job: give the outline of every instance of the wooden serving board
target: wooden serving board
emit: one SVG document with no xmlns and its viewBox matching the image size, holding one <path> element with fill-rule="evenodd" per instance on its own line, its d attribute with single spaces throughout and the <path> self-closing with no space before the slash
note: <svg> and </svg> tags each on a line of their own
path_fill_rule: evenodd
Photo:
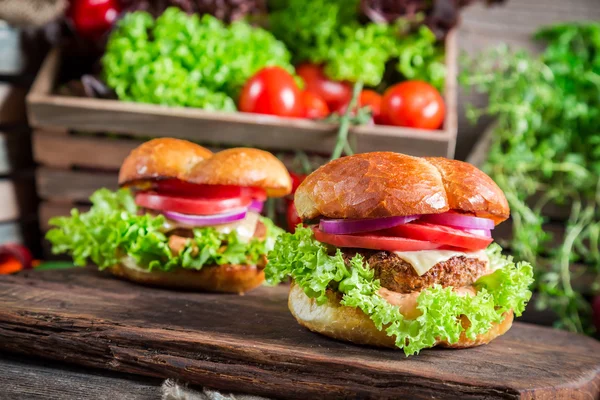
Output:
<svg viewBox="0 0 600 400">
<path fill-rule="evenodd" d="M 367 398 L 579 398 L 593 399 L 600 397 L 600 343 L 590 338 L 526 324 L 518 323 L 504 336 L 485 346 L 466 350 L 430 349 L 407 359 L 401 351 L 367 348 L 335 341 L 310 332 L 299 326 L 287 310 L 287 287 L 261 288 L 244 296 L 169 291 L 138 286 L 89 269 L 72 269 L 59 271 L 32 272 L 0 277 L 0 350 L 55 359 L 75 364 L 162 378 L 173 377 L 192 383 L 228 391 L 252 393 L 271 397 L 304 399 Z"/>
</svg>

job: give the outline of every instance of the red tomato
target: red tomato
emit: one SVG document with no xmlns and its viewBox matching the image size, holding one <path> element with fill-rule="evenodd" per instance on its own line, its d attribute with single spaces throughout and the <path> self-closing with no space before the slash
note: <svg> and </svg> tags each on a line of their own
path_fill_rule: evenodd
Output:
<svg viewBox="0 0 600 400">
<path fill-rule="evenodd" d="M 78 35 L 90 39 L 97 39 L 110 29 L 120 12 L 120 8 L 117 0 L 76 0 L 71 2 L 71 6 L 69 13 L 76 31 Z"/>
<path fill-rule="evenodd" d="M 315 237 L 318 241 L 338 247 L 345 247 L 393 251 L 407 251 L 430 250 L 439 248 L 441 245 L 433 242 L 396 237 L 379 235 L 375 233 L 346 235 L 339 235 L 324 233 L 319 228 L 314 228 Z"/>
<path fill-rule="evenodd" d="M 443 122 L 445 114 L 445 105 L 442 97 L 438 91 L 428 83 L 420 81 L 407 81 L 395 85 L 387 89 L 383 96 L 381 110 L 384 123 L 399 126 L 434 130 L 439 128 Z"/>
<path fill-rule="evenodd" d="M 361 91 L 358 101 L 357 108 L 360 108 L 368 106 L 371 110 L 372 117 L 372 121 L 378 124 L 382 124 L 381 108 L 382 96 L 373 90 L 368 89 Z M 349 103 L 346 103 L 334 111 L 341 115 L 345 113 Z M 355 111 L 350 114 L 354 115 Z"/>
<path fill-rule="evenodd" d="M 265 190 L 257 187 L 243 187 L 231 185 L 217 185 L 195 184 L 177 179 L 162 179 L 150 182 L 145 188 L 145 182 L 140 185 L 141 190 L 146 190 L 151 189 L 161 194 L 172 195 L 178 195 L 186 197 L 223 198 L 241 197 L 241 196 L 263 201 L 267 198 Z"/>
<path fill-rule="evenodd" d="M 220 213 L 249 206 L 251 202 L 250 197 L 218 198 L 212 198 L 208 199 L 188 197 L 160 195 L 152 192 L 142 192 L 135 195 L 135 201 L 138 206 L 154 210 L 165 211 L 173 211 L 181 213 L 199 215 L 210 215 Z"/>
<path fill-rule="evenodd" d="M 376 123 L 380 123 L 381 119 L 381 114 L 382 96 L 378 93 L 373 90 L 366 90 L 362 91 L 359 98 L 359 107 L 363 107 L 367 106 L 371 108 L 373 119 Z"/>
<path fill-rule="evenodd" d="M 242 90 L 239 101 L 239 109 L 244 112 L 274 115 L 288 117 L 303 117 L 304 111 L 301 92 L 293 78 L 287 71 L 280 67 L 274 66 L 262 69 L 251 78 L 246 83 Z"/>
<path fill-rule="evenodd" d="M 388 234 L 420 240 L 425 240 L 443 245 L 472 250 L 479 250 L 484 249 L 494 240 L 491 238 L 474 234 L 462 230 L 444 226 L 426 223 L 416 222 L 396 226 L 396 227 L 382 231 Z"/>
<path fill-rule="evenodd" d="M 289 172 L 292 180 L 292 194 L 296 192 L 296 190 L 298 187 L 306 177 L 308 175 L 302 174 L 297 174 L 293 172 Z"/>
<path fill-rule="evenodd" d="M 288 226 L 288 231 L 294 233 L 297 225 L 301 223 L 302 223 L 302 221 L 299 217 L 293 201 L 289 200 L 287 204 L 286 217 L 287 222 Z"/>
<path fill-rule="evenodd" d="M 302 95 L 306 118 L 313 119 L 321 119 L 329 115 L 330 112 L 326 102 L 318 95 L 312 92 L 308 91 L 303 91 Z"/>
<path fill-rule="evenodd" d="M 324 74 L 322 66 L 307 63 L 301 65 L 296 68 L 296 73 L 305 81 L 305 89 L 319 95 L 327 104 L 330 110 L 336 110 L 345 104 L 347 104 L 352 96 L 352 86 L 347 82 L 343 82 L 331 80 Z"/>
</svg>

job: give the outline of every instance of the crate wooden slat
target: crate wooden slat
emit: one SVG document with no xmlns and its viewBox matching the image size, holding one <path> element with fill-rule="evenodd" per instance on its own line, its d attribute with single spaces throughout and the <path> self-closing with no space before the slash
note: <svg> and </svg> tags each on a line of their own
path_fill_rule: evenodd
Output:
<svg viewBox="0 0 600 400">
<path fill-rule="evenodd" d="M 116 172 L 100 172 L 74 171 L 58 169 L 46 167 L 39 167 L 36 173 L 36 177 L 38 194 L 42 199 L 48 199 L 70 203 L 79 201 L 83 202 L 87 202 L 94 191 L 101 187 L 105 187 L 111 190 L 118 189 Z"/>
<path fill-rule="evenodd" d="M 75 208 L 81 212 L 85 212 L 89 210 L 90 206 L 88 205 L 75 205 L 63 202 L 44 201 L 40 203 L 39 210 L 40 226 L 40 230 L 44 233 L 52 227 L 48 223 L 51 218 L 59 216 L 69 216 L 72 209 Z"/>
<path fill-rule="evenodd" d="M 84 166 L 92 168 L 101 168 L 113 170 L 118 170 L 123 161 L 130 151 L 139 145 L 141 141 L 132 140 L 78 136 L 56 133 L 49 131 L 36 131 L 33 135 L 33 151 L 36 162 L 47 166 L 67 168 L 75 166 Z"/>
<path fill-rule="evenodd" d="M 97 169 L 112 171 L 118 171 L 123 161 L 130 151 L 142 143 L 144 139 L 138 138 L 111 137 L 101 136 L 88 136 L 69 134 L 65 132 L 44 130 L 36 130 L 32 137 L 34 158 L 36 162 L 45 166 L 64 169 L 74 168 Z M 293 153 L 276 154 L 288 168 L 294 169 L 294 161 L 295 157 Z M 329 158 L 314 154 L 316 155 L 308 155 L 309 161 L 312 165 L 321 165 Z M 211 151 L 216 152 L 221 150 L 220 148 L 208 147 Z"/>
<path fill-rule="evenodd" d="M 270 149 L 301 150 L 324 153 L 332 150 L 335 142 L 337 127 L 332 124 L 299 119 L 282 118 L 264 115 L 241 113 L 211 112 L 198 109 L 175 107 L 107 100 L 59 96 L 52 93 L 60 66 L 60 51 L 56 48 L 48 56 L 27 98 L 30 123 L 37 128 L 56 128 L 89 132 L 115 132 L 121 134 L 144 136 L 169 136 L 227 145 L 245 145 Z M 445 96 L 447 107 L 447 117 L 442 130 L 434 131 L 395 127 L 365 126 L 352 128 L 350 135 L 359 152 L 378 150 L 387 150 L 419 155 L 453 156 L 456 133 L 456 49 L 455 36 L 453 32 L 448 37 L 446 45 L 448 75 Z"/>
</svg>

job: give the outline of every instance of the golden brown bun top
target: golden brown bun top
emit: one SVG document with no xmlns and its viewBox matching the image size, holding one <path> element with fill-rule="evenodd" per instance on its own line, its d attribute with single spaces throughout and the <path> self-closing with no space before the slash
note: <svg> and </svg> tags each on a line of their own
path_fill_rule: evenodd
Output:
<svg viewBox="0 0 600 400">
<path fill-rule="evenodd" d="M 391 152 L 372 152 L 345 157 L 330 162 L 309 175 L 298 188 L 295 197 L 295 203 L 298 214 L 302 219 L 312 219 L 322 216 L 330 218 L 375 218 L 424 214 L 435 214 L 453 210 L 493 219 L 497 224 L 509 217 L 509 210 L 507 202 L 502 191 L 487 175 L 471 165 L 463 162 L 441 158 L 419 158 Z"/>
<path fill-rule="evenodd" d="M 159 138 L 145 142 L 130 152 L 124 161 L 121 167 L 118 181 L 119 185 L 125 185 L 131 182 L 148 179 L 167 178 L 174 178 L 183 179 L 195 165 L 211 157 L 213 153 L 209 150 L 199 145 L 185 140 L 170 138 Z"/>
<path fill-rule="evenodd" d="M 509 205 L 503 192 L 489 176 L 474 166 L 465 162 L 439 157 L 426 157 L 425 159 L 436 167 L 441 175 L 448 198 L 450 209 L 474 214 L 478 216 L 493 219 L 497 224 L 507 219 L 510 215 Z"/>
<path fill-rule="evenodd" d="M 198 184 L 212 184 L 260 187 L 266 190 L 269 196 L 278 197 L 291 193 L 291 178 L 286 168 L 280 160 L 270 153 L 262 150 L 251 148 L 232 148 L 215 153 L 213 157 L 198 165 L 188 174 L 188 181 Z"/>
<path fill-rule="evenodd" d="M 119 176 L 119 185 L 125 186 L 150 180 L 165 178 L 174 178 L 199 184 L 220 185 L 231 185 L 264 188 L 269 196 L 277 197 L 286 195 L 291 192 L 291 179 L 285 166 L 274 156 L 268 152 L 251 148 L 235 148 L 213 153 L 201 146 L 184 140 L 170 138 L 152 139 L 132 151 L 122 164 Z"/>
</svg>

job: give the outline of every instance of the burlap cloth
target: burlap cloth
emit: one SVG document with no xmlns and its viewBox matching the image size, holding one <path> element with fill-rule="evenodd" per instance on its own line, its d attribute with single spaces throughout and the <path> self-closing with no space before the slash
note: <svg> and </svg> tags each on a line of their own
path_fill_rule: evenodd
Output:
<svg viewBox="0 0 600 400">
<path fill-rule="evenodd" d="M 168 378 L 161 386 L 162 396 L 162 400 L 269 400 L 269 399 L 262 397 L 250 395 L 236 394 L 224 394 L 219 392 L 206 389 L 202 389 L 201 391 L 191 389 L 187 387 L 187 385 L 179 383 Z"/>
<path fill-rule="evenodd" d="M 28 26 L 41 26 L 57 18 L 63 14 L 68 4 L 68 0 L 0 0 L 0 20 L 4 20 L 12 25 L 23 27 Z"/>
</svg>

